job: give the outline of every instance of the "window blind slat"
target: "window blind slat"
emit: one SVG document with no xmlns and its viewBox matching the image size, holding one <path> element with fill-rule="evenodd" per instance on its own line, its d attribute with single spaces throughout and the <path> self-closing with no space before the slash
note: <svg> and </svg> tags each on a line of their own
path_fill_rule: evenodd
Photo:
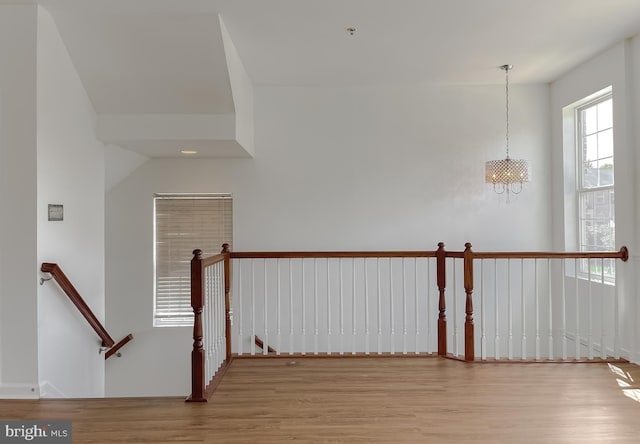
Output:
<svg viewBox="0 0 640 444">
<path fill-rule="evenodd" d="M 154 313 L 154 326 L 190 326 L 193 322 L 193 315 L 190 298 L 190 263 L 194 249 L 201 249 L 205 257 L 220 253 L 222 243 L 232 243 L 232 198 L 228 195 L 200 195 L 191 197 L 179 195 L 159 195 L 154 197 L 155 215 L 155 249 L 156 255 Z"/>
</svg>

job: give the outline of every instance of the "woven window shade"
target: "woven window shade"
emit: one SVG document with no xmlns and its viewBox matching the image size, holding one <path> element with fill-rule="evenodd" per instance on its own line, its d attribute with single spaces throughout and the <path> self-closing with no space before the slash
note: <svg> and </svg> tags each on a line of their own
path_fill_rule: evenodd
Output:
<svg viewBox="0 0 640 444">
<path fill-rule="evenodd" d="M 220 253 L 223 243 L 232 243 L 232 200 L 230 196 L 163 196 L 155 196 L 155 279 L 154 326 L 193 326 L 193 314 L 190 298 L 190 263 L 195 249 L 202 249 L 204 257 Z"/>
</svg>

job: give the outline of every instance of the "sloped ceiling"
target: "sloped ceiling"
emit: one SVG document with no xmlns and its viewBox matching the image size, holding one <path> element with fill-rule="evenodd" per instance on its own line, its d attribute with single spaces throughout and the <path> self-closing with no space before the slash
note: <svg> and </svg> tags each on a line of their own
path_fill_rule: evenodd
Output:
<svg viewBox="0 0 640 444">
<path fill-rule="evenodd" d="M 516 66 L 510 79 L 515 83 L 547 83 L 618 41 L 636 34 L 640 29 L 640 0 L 321 0 L 39 0 L 52 14 L 81 78 L 98 114 L 110 116 L 141 115 L 148 119 L 160 114 L 177 115 L 235 116 L 236 112 L 221 26 L 226 28 L 248 77 L 253 85 L 307 86 L 324 87 L 410 83 L 446 83 L 477 84 L 502 83 L 503 75 L 498 66 L 508 62 Z M 144 150 L 146 155 L 174 155 L 185 140 L 164 137 L 163 141 L 151 138 L 130 144 L 129 149 Z M 193 137 L 209 155 L 230 155 L 226 139 L 217 152 L 212 138 L 200 135 Z M 231 155 L 249 156 L 250 152 L 238 145 Z M 353 36 L 345 30 L 349 27 L 357 28 Z M 108 140 L 126 147 L 126 141 Z"/>
</svg>

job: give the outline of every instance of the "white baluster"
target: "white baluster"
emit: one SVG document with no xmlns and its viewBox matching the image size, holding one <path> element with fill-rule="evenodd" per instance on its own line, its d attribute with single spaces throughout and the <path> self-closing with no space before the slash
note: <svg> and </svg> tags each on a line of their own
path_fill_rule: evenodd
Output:
<svg viewBox="0 0 640 444">
<path fill-rule="evenodd" d="M 370 336 L 369 313 L 369 293 L 368 274 L 368 270 L 366 258 L 363 258 L 364 279 L 365 293 L 364 306 L 365 310 L 364 317 L 365 343 L 365 353 L 367 356 L 370 352 L 369 345 L 370 347 Z"/>
<path fill-rule="evenodd" d="M 215 283 L 215 264 L 206 268 L 211 275 L 210 282 L 210 288 L 207 296 L 209 308 L 209 325 L 207 329 L 209 338 L 208 339 L 210 344 L 209 361 L 209 378 L 211 377 L 217 368 L 216 363 L 217 365 L 218 349 L 217 351 L 218 344 L 216 332 L 217 324 L 217 301 L 215 292 L 216 288 Z"/>
<path fill-rule="evenodd" d="M 215 284 L 213 295 L 217 304 L 214 305 L 214 324 L 212 327 L 212 332 L 216 337 L 217 344 L 215 356 L 215 365 L 211 377 L 215 373 L 220 366 L 223 358 L 223 349 L 224 345 L 222 339 L 223 339 L 224 331 L 223 322 L 221 322 L 221 315 L 223 312 L 223 298 L 220 291 L 220 285 L 222 281 L 221 277 L 222 269 L 221 269 L 223 262 L 218 262 L 215 267 L 214 273 L 216 278 L 214 282 Z"/>
<path fill-rule="evenodd" d="M 256 352 L 255 347 L 256 329 L 255 298 L 255 260 L 251 258 L 251 334 L 251 347 L 250 347 L 252 357 Z"/>
<path fill-rule="evenodd" d="M 352 346 L 352 354 L 354 355 L 356 354 L 357 340 L 357 334 L 356 323 L 357 319 L 356 290 L 356 284 L 355 286 L 356 279 L 356 266 L 355 257 L 352 260 L 352 335 L 353 339 Z"/>
<path fill-rule="evenodd" d="M 216 344 L 214 355 L 215 364 L 213 367 L 212 376 L 218 368 L 218 361 L 222 355 L 222 347 L 224 346 L 221 341 L 224 331 L 220 329 L 220 314 L 221 310 L 220 308 L 222 301 L 219 293 L 220 281 L 220 263 L 216 263 L 212 268 L 214 277 L 213 284 L 213 316 L 212 321 L 213 323 L 211 332 Z"/>
<path fill-rule="evenodd" d="M 513 359 L 513 322 L 512 303 L 511 280 L 511 261 L 512 260 L 508 259 L 508 283 L 507 287 L 508 295 L 508 353 L 508 359 L 511 360 Z"/>
<path fill-rule="evenodd" d="M 216 368 L 216 372 L 226 357 L 226 352 L 225 329 L 226 324 L 225 319 L 226 320 L 224 294 L 224 262 L 218 262 L 218 278 L 217 282 L 218 292 L 218 308 L 219 312 L 217 316 L 217 323 L 220 334 L 219 333 L 218 362 Z"/>
<path fill-rule="evenodd" d="M 213 355 L 214 364 L 211 370 L 211 378 L 219 368 L 223 345 L 221 340 L 224 333 L 224 331 L 220 330 L 220 298 L 220 269 L 221 261 L 214 265 L 212 272 L 214 276 L 212 298 L 213 296 L 213 308 L 211 322 L 212 320 L 211 332 L 212 338 L 216 344 Z"/>
<path fill-rule="evenodd" d="M 332 351 L 331 346 L 331 337 L 332 333 L 331 316 L 331 294 L 330 289 L 331 285 L 330 276 L 330 265 L 328 257 L 326 262 L 327 292 L 327 354 L 331 355 Z"/>
<path fill-rule="evenodd" d="M 209 308 L 208 311 L 208 319 L 207 334 L 208 336 L 207 341 L 209 344 L 209 354 L 208 358 L 209 364 L 209 373 L 208 375 L 209 381 L 217 368 L 216 363 L 217 365 L 216 359 L 218 355 L 218 344 L 216 335 L 217 319 L 216 317 L 217 313 L 217 302 L 215 292 L 216 288 L 215 283 L 215 265 L 207 267 L 210 275 L 209 284 L 210 288 L 206 297 Z"/>
<path fill-rule="evenodd" d="M 293 283 L 292 262 L 293 258 L 289 258 L 288 263 L 289 290 L 289 355 L 293 355 L 294 351 L 294 316 L 293 293 Z"/>
<path fill-rule="evenodd" d="M 538 259 L 534 259 L 534 280 L 535 302 L 535 329 L 536 333 L 535 340 L 535 360 L 541 360 L 540 339 L 540 316 L 539 297 L 538 274 Z"/>
<path fill-rule="evenodd" d="M 212 270 L 212 289 L 211 296 L 212 308 L 210 320 L 212 324 L 210 328 L 211 340 L 214 345 L 212 352 L 212 365 L 210 377 L 212 377 L 218 369 L 218 361 L 220 357 L 222 345 L 220 341 L 221 336 L 219 326 L 220 328 L 219 317 L 220 308 L 219 287 L 219 267 L 220 263 L 217 263 L 210 267 Z"/>
<path fill-rule="evenodd" d="M 302 300 L 301 313 L 302 317 L 301 322 L 301 337 L 302 341 L 301 348 L 301 354 L 304 355 L 306 354 L 306 301 L 305 268 L 304 266 L 305 262 L 303 257 L 301 260 L 301 270 L 302 292 Z"/>
<path fill-rule="evenodd" d="M 210 352 L 210 372 L 208 376 L 211 377 L 217 369 L 216 363 L 217 364 L 219 341 L 218 343 L 217 333 L 218 321 L 217 316 L 218 306 L 217 308 L 218 301 L 216 297 L 216 276 L 216 263 L 214 265 L 207 267 L 211 275 L 210 284 L 211 288 L 209 293 L 207 302 L 210 307 L 209 312 L 209 322 L 210 324 L 207 329 L 209 337 L 208 339 L 211 345 Z"/>
<path fill-rule="evenodd" d="M 568 360 L 567 339 L 567 335 L 566 322 L 567 318 L 566 305 L 566 259 L 562 258 L 561 261 L 562 265 L 561 276 L 561 321 L 562 323 L 561 328 L 562 350 L 562 354 L 563 360 Z M 554 358 L 552 355 L 550 359 Z"/>
<path fill-rule="evenodd" d="M 243 324 L 244 321 L 243 304 L 242 302 L 245 296 L 243 292 L 242 265 L 242 261 L 238 260 L 237 262 L 238 276 L 238 292 L 237 290 L 238 295 L 236 299 L 238 304 L 237 311 L 236 315 L 238 320 L 238 351 L 238 356 L 242 356 L 243 354 L 244 335 Z"/>
<path fill-rule="evenodd" d="M 267 294 L 268 292 L 268 282 L 267 277 L 268 273 L 267 266 L 267 260 L 266 257 L 263 261 L 264 290 L 263 311 L 264 332 L 263 343 L 263 347 L 262 354 L 267 356 L 268 352 L 269 343 L 268 322 L 268 311 L 269 307 Z"/>
<path fill-rule="evenodd" d="M 418 277 L 418 260 L 417 256 L 414 260 L 414 313 L 415 335 L 415 355 L 419 354 L 419 339 L 420 335 L 419 312 L 419 304 Z M 427 296 L 427 308 L 428 306 L 428 294 Z M 427 271 L 428 274 L 428 268 Z"/>
<path fill-rule="evenodd" d="M 435 315 L 432 321 L 431 314 L 431 296 L 432 292 L 431 281 L 431 264 L 432 260 L 428 257 L 426 261 L 427 267 L 427 278 L 426 301 L 426 317 L 427 347 L 427 351 L 430 355 L 435 349 L 435 347 L 432 348 L 433 338 L 432 330 L 435 323 Z"/>
<path fill-rule="evenodd" d="M 605 293 L 603 289 L 601 300 L 601 336 L 600 340 L 601 346 L 601 352 L 600 356 L 603 361 L 607 357 L 605 338 L 605 306 L 606 306 L 604 297 Z M 601 273 L 600 278 L 601 288 L 604 288 L 604 259 L 600 259 L 600 267 Z"/>
<path fill-rule="evenodd" d="M 205 280 L 204 291 L 204 305 L 202 314 L 203 330 L 203 343 L 205 358 L 205 373 L 204 375 L 206 383 L 210 375 L 211 357 L 212 350 L 211 335 L 209 331 L 211 325 L 210 314 L 211 310 L 210 291 L 210 283 L 211 277 L 209 271 L 210 266 L 204 269 Z"/>
<path fill-rule="evenodd" d="M 587 259 L 588 277 L 588 330 L 587 334 L 588 352 L 588 359 L 592 360 L 594 355 L 593 353 L 594 349 L 593 340 L 593 294 L 592 290 L 593 282 L 592 284 L 591 265 L 591 258 Z"/>
<path fill-rule="evenodd" d="M 281 269 L 280 258 L 276 259 L 277 269 L 277 310 L 276 314 L 277 318 L 277 337 L 276 354 L 279 355 L 281 354 L 282 339 L 281 336 Z"/>
<path fill-rule="evenodd" d="M 522 329 L 521 340 L 521 359 L 526 359 L 527 355 L 527 351 L 526 324 L 526 306 L 524 284 L 525 280 L 524 265 L 524 259 L 521 259 L 521 316 Z"/>
<path fill-rule="evenodd" d="M 215 359 L 217 355 L 217 342 L 215 327 L 217 319 L 215 318 L 216 312 L 216 302 L 214 293 L 215 289 L 214 281 L 215 277 L 214 271 L 215 265 L 211 265 L 206 268 L 205 271 L 209 276 L 205 298 L 207 306 L 205 308 L 207 312 L 207 320 L 208 324 L 205 329 L 206 333 L 207 349 L 207 357 L 209 372 L 206 376 L 210 377 L 215 370 Z"/>
<path fill-rule="evenodd" d="M 553 329 L 553 309 L 552 286 L 552 273 L 551 258 L 547 259 L 548 277 L 548 356 L 550 360 L 554 360 L 554 352 Z M 562 278 L 564 281 L 564 276 Z"/>
<path fill-rule="evenodd" d="M 213 272 L 213 282 L 212 300 L 213 304 L 212 317 L 212 323 L 211 330 L 212 338 L 215 342 L 216 346 L 215 346 L 213 355 L 214 363 L 211 376 L 218 370 L 218 360 L 221 355 L 221 350 L 222 344 L 220 340 L 222 335 L 220 328 L 219 316 L 220 312 L 219 281 L 219 263 L 217 263 L 211 267 Z"/>
<path fill-rule="evenodd" d="M 340 355 L 344 355 L 344 313 L 343 278 L 343 262 L 342 258 L 339 258 L 339 306 L 340 312 L 339 318 L 340 332 L 340 345 L 339 349 Z"/>
<path fill-rule="evenodd" d="M 390 353 L 391 355 L 395 354 L 395 334 L 394 311 L 394 305 L 393 282 L 393 275 L 392 258 L 389 258 L 389 286 L 390 290 L 389 294 L 390 312 Z"/>
<path fill-rule="evenodd" d="M 453 294 L 452 298 L 453 302 L 453 321 L 454 325 L 453 332 L 453 348 L 455 356 L 459 356 L 458 339 L 458 324 L 457 295 L 457 290 L 456 267 L 456 261 L 454 257 L 452 260 L 453 266 L 453 270 L 452 274 L 453 280 Z"/>
<path fill-rule="evenodd" d="M 318 348 L 319 326 L 318 299 L 318 293 L 317 270 L 317 259 L 315 258 L 313 259 L 314 265 L 314 272 L 313 276 L 314 288 L 313 298 L 314 302 L 314 355 L 318 355 Z"/>
<path fill-rule="evenodd" d="M 403 327 L 403 354 L 406 355 L 407 353 L 407 316 L 406 285 L 406 269 L 405 258 L 402 258 L 402 293 Z"/>
<path fill-rule="evenodd" d="M 621 277 L 616 263 L 612 261 L 612 265 L 614 273 L 615 278 L 614 289 L 614 319 L 613 342 L 613 354 L 615 359 L 620 359 L 619 334 L 619 320 L 620 312 L 619 314 L 620 285 L 620 281 Z"/>
<path fill-rule="evenodd" d="M 578 277 L 578 259 L 574 259 L 574 265 L 575 297 L 576 302 L 575 306 L 576 320 L 575 345 L 575 359 L 580 359 L 581 355 L 580 344 L 580 323 L 579 300 L 579 291 L 578 286 L 579 282 Z"/>
<path fill-rule="evenodd" d="M 495 312 L 494 320 L 495 322 L 495 327 L 494 350 L 494 356 L 496 360 L 500 359 L 500 345 L 499 322 L 499 302 L 497 272 L 497 261 L 498 260 L 494 259 L 494 290 Z"/>
<path fill-rule="evenodd" d="M 484 268 L 484 264 L 485 260 L 481 258 L 480 263 L 480 276 L 481 290 L 480 294 L 481 316 L 481 359 L 486 361 L 487 357 L 486 329 L 486 324 L 485 320 L 486 316 L 485 291 Z"/>
<path fill-rule="evenodd" d="M 211 346 L 209 329 L 211 324 L 209 317 L 210 310 L 211 310 L 209 298 L 210 292 L 210 276 L 209 269 L 208 267 L 204 269 L 204 305 L 202 313 L 203 335 L 203 340 L 205 368 L 205 375 L 204 373 L 205 383 L 208 382 L 210 373 L 211 353 Z"/>
<path fill-rule="evenodd" d="M 382 355 L 382 317 L 381 294 L 381 283 L 380 262 L 380 258 L 376 258 L 376 273 L 377 285 L 376 290 L 377 312 L 377 344 L 378 348 L 377 353 Z"/>
</svg>

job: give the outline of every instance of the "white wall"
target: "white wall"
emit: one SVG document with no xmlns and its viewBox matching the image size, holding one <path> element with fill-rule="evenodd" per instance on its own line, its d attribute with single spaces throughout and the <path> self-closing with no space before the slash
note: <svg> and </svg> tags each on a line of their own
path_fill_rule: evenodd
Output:
<svg viewBox="0 0 640 444">
<path fill-rule="evenodd" d="M 636 35 L 627 45 L 627 64 L 626 74 L 629 86 L 627 111 L 629 114 L 627 119 L 629 132 L 628 136 L 631 141 L 629 148 L 635 155 L 635 159 L 630 159 L 629 168 L 633 169 L 631 176 L 633 180 L 633 198 L 632 210 L 635 216 L 632 220 L 635 228 L 634 248 L 631 252 L 632 256 L 632 262 L 626 269 L 627 275 L 631 275 L 636 280 L 630 279 L 629 287 L 625 292 L 634 302 L 629 304 L 630 308 L 627 316 L 632 324 L 633 332 L 631 347 L 634 353 L 632 357 L 635 363 L 640 363 L 640 304 L 638 300 L 640 296 L 640 285 L 636 277 L 640 269 L 640 256 L 638 252 L 640 235 L 640 228 L 637 223 L 640 219 L 640 181 L 637 174 L 640 169 L 640 157 L 637 153 L 640 149 L 640 126 L 637 121 L 640 117 L 640 35 Z"/>
<path fill-rule="evenodd" d="M 614 137 L 616 212 L 616 248 L 625 245 L 630 248 L 632 257 L 627 264 L 619 263 L 617 281 L 621 294 L 621 330 L 625 355 L 638 363 L 638 357 L 631 354 L 635 347 L 633 342 L 638 333 L 633 331 L 637 328 L 637 309 L 634 270 L 637 266 L 632 263 L 638 261 L 637 250 L 638 246 L 637 219 L 638 203 L 637 162 L 638 138 L 634 131 L 638 117 L 637 111 L 640 104 L 637 94 L 633 97 L 632 92 L 640 87 L 639 69 L 633 65 L 640 63 L 640 53 L 631 51 L 632 46 L 638 44 L 638 36 L 632 41 L 623 41 L 571 71 L 551 84 L 552 173 L 553 187 L 553 197 L 552 204 L 554 249 L 562 251 L 565 247 L 565 239 L 572 236 L 565 231 L 565 221 L 570 215 L 573 194 L 566 191 L 563 172 L 563 125 L 562 108 L 571 104 L 610 85 L 613 86 Z M 571 155 L 570 149 L 564 156 Z"/>
<path fill-rule="evenodd" d="M 82 85 L 54 23 L 48 12 L 40 7 L 38 25 L 37 129 L 38 177 L 38 264 L 45 262 L 58 263 L 98 318 L 104 321 L 104 152 L 102 143 L 95 136 L 95 114 L 91 103 Z M 38 290 L 38 312 L 39 374 L 42 397 L 99 397 L 104 395 L 104 355 L 97 354 L 101 340 L 54 281 L 49 281 Z M 64 220 L 60 222 L 49 222 L 46 216 L 49 203 L 64 205 Z"/>
<path fill-rule="evenodd" d="M 0 220 L 0 397 L 38 397 L 37 335 L 36 300 L 38 275 L 36 248 L 36 174 L 36 39 L 37 7 L 33 5 L 0 5 L 0 102 Z"/>
<path fill-rule="evenodd" d="M 147 157 L 132 151 L 127 150 L 115 145 L 105 145 L 104 157 L 105 163 L 105 192 L 108 191 L 120 182 L 141 165 L 149 159 Z"/>
<path fill-rule="evenodd" d="M 484 183 L 484 161 L 504 157 L 504 87 L 441 87 L 417 85 L 409 86 L 365 88 L 294 88 L 260 87 L 255 90 L 255 159 L 151 159 L 106 194 L 107 327 L 115 331 L 133 331 L 135 339 L 122 359 L 107 363 L 107 396 L 186 395 L 189 390 L 191 332 L 189 328 L 159 329 L 152 328 L 153 272 L 153 194 L 161 192 L 232 192 L 234 200 L 234 245 L 236 250 L 435 249 L 438 241 L 445 241 L 450 249 L 463 249 L 464 241 L 471 241 L 476 249 L 547 249 L 551 247 L 550 179 L 545 172 L 549 163 L 548 87 L 512 85 L 511 155 L 529 159 L 534 169 L 532 183 L 507 206 Z"/>
<path fill-rule="evenodd" d="M 220 30 L 224 46 L 226 59 L 235 111 L 235 139 L 249 154 L 254 155 L 254 124 L 253 119 L 254 115 L 253 96 L 254 98 L 253 86 L 235 46 L 221 16 L 219 15 Z"/>
</svg>

